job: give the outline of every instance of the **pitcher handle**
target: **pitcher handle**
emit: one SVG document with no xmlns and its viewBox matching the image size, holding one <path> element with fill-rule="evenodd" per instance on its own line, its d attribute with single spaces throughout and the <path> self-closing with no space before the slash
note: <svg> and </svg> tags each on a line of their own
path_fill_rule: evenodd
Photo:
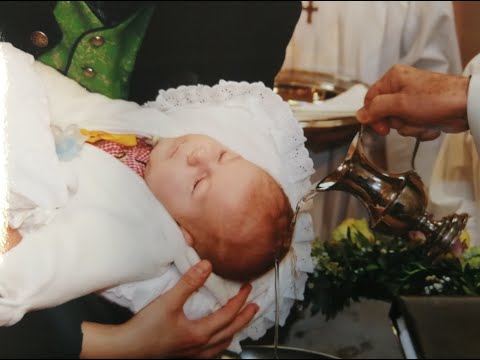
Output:
<svg viewBox="0 0 480 360">
<path fill-rule="evenodd" d="M 411 167 L 415 172 L 415 160 L 418 150 L 420 144 L 420 140 L 417 136 L 416 140 L 412 156 L 411 161 Z M 360 146 L 360 149 L 359 149 L 363 154 L 363 143 L 362 138 L 364 126 L 365 125 L 361 124 L 359 132 L 359 140 L 358 142 Z"/>
<path fill-rule="evenodd" d="M 364 126 L 366 125 L 362 124 L 361 124 L 358 136 L 359 136 L 358 142 L 359 148 L 360 146 L 360 150 L 363 156 L 364 153 L 363 140 L 363 138 Z"/>
<path fill-rule="evenodd" d="M 415 161 L 416 155 L 420 144 L 420 140 L 417 136 L 416 140 L 412 157 L 411 162 L 411 164 L 412 170 L 415 170 Z"/>
</svg>

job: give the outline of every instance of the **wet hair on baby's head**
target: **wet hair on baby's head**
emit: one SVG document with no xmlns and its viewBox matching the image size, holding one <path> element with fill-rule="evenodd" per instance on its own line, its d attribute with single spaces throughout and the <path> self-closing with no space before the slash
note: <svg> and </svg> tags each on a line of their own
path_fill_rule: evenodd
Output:
<svg viewBox="0 0 480 360">
<path fill-rule="evenodd" d="M 262 275 L 274 267 L 275 257 L 280 262 L 287 254 L 291 245 L 293 230 L 292 222 L 293 216 L 293 211 L 288 198 L 283 190 L 275 180 L 266 172 L 262 170 L 261 174 L 252 185 L 247 198 L 240 207 L 226 230 L 219 237 L 215 243 L 219 245 L 215 251 L 211 251 L 207 259 L 212 263 L 214 273 L 226 279 L 243 282 L 252 280 Z"/>
</svg>

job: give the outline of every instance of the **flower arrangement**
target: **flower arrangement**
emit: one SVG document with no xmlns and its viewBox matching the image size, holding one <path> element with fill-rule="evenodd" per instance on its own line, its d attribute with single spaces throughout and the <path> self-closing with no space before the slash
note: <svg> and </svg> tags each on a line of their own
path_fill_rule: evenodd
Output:
<svg viewBox="0 0 480 360">
<path fill-rule="evenodd" d="M 480 295 L 480 246 L 470 246 L 470 237 L 465 230 L 449 251 L 432 256 L 432 242 L 422 233 L 417 231 L 411 232 L 404 236 L 387 236 L 372 232 L 365 219 L 347 219 L 334 230 L 330 241 L 315 241 L 312 252 L 315 268 L 308 281 L 305 292 L 306 305 L 310 305 L 313 314 L 321 311 L 327 319 L 332 318 L 352 302 L 364 298 L 391 301 L 396 295 Z"/>
</svg>

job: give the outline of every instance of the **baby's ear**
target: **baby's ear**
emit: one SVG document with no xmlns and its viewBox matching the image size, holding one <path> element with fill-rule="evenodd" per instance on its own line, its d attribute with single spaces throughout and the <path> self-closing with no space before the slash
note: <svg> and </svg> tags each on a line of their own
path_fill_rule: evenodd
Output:
<svg viewBox="0 0 480 360">
<path fill-rule="evenodd" d="M 193 237 L 186 229 L 181 226 L 180 227 L 180 228 L 185 239 L 185 240 L 189 246 L 193 247 L 194 243 L 194 241 Z"/>
</svg>

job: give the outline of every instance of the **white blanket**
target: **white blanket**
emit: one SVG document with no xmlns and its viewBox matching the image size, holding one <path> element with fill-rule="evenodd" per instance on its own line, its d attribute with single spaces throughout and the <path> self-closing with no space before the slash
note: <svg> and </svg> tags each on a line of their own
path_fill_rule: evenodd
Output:
<svg viewBox="0 0 480 360">
<path fill-rule="evenodd" d="M 5 59 L 9 85 L 7 105 L 8 141 L 11 146 L 9 164 L 14 160 L 27 164 L 24 170 L 9 174 L 10 184 L 26 184 L 21 187 L 9 186 L 11 199 L 19 193 L 32 206 L 16 209 L 17 223 L 27 222 L 32 231 L 23 232 L 24 240 L 4 256 L 0 265 L 0 324 L 7 325 L 17 322 L 26 311 L 55 305 L 93 291 L 127 283 L 105 292 L 108 298 L 137 311 L 175 284 L 182 273 L 199 260 L 194 250 L 187 247 L 175 222 L 150 192 L 142 180 L 117 160 L 97 149 L 86 144 L 78 157 L 71 162 L 61 163 L 52 158 L 52 137 L 38 135 L 47 133 L 48 118 L 56 125 L 64 128 L 72 124 L 91 129 L 159 136 L 174 136 L 193 132 L 211 135 L 264 168 L 282 185 L 293 205 L 308 190 L 312 164 L 303 145 L 304 138 L 287 105 L 261 84 L 222 83 L 216 87 L 187 87 L 161 93 L 157 101 L 146 107 L 89 93 L 73 82 L 7 44 L 2 44 L 0 50 Z M 294 299 L 302 299 L 307 270 L 311 272 L 310 243 L 313 239 L 310 216 L 303 214 L 296 229 L 292 251 L 280 266 L 281 288 L 281 324 L 285 321 Z M 238 341 L 248 336 L 257 339 L 273 324 L 274 314 L 273 274 L 269 273 L 254 282 L 249 301 L 255 301 L 261 307 L 254 320 L 232 343 L 231 350 L 239 351 Z M 219 308 L 238 292 L 240 285 L 211 275 L 204 287 L 186 303 L 185 312 L 191 318 L 202 317 Z M 35 166 L 24 161 L 31 143 L 51 143 L 38 147 Z M 16 112 L 8 109 L 23 110 L 23 123 L 17 120 Z M 24 99 L 30 99 L 33 91 L 36 97 L 28 107 L 24 105 Z M 40 202 L 43 195 L 54 202 L 48 206 Z M 28 185 L 37 183 L 37 176 L 44 180 L 38 189 Z M 67 202 L 65 194 L 73 194 Z M 48 196 L 48 190 L 58 198 Z M 49 183 L 53 177 L 58 183 Z"/>
</svg>

